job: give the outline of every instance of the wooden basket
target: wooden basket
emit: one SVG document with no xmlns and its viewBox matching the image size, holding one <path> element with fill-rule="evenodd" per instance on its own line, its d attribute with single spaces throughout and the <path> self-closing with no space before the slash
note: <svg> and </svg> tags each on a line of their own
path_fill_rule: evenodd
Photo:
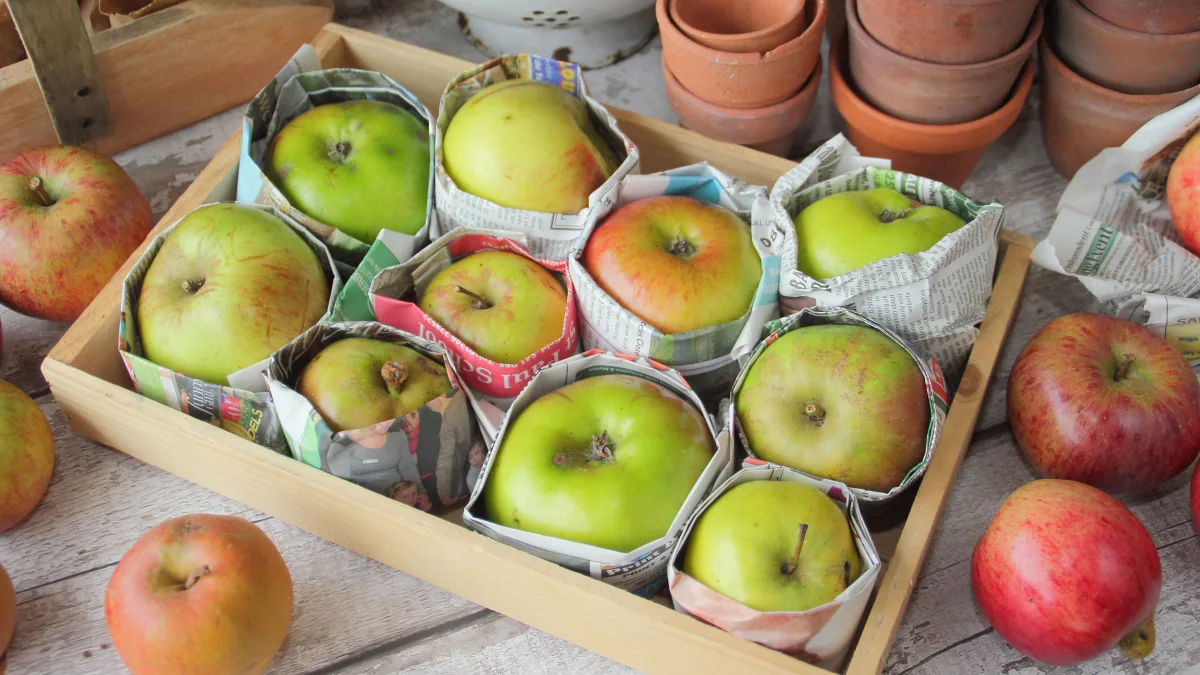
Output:
<svg viewBox="0 0 1200 675">
<path fill-rule="evenodd" d="M 252 443 L 134 393 L 116 349 L 120 281 L 142 252 L 139 248 L 49 355 L 41 368 L 74 431 L 475 602 L 608 657 L 651 674 L 726 675 L 733 673 L 816 675 L 826 671 L 726 633 L 654 601 L 646 600 L 463 529 L 458 513 L 444 518 L 429 515 Z M 888 565 L 846 668 L 856 675 L 880 672 L 884 664 L 924 558 L 938 518 L 970 440 L 998 354 L 1013 319 L 1030 260 L 1032 239 L 1005 231 L 992 298 L 935 453 L 905 521 L 873 536 Z M 447 80 L 472 64 L 331 23 L 312 40 L 327 67 L 356 67 L 384 72 L 413 91 L 434 113 Z M 645 173 L 706 160 L 726 172 L 755 184 L 770 185 L 794 164 L 750 149 L 711 141 L 698 134 L 623 110 L 611 108 L 622 128 L 640 148 Z M 240 138 L 235 134 L 156 227 L 155 234 L 200 204 L 234 197 Z"/>
</svg>

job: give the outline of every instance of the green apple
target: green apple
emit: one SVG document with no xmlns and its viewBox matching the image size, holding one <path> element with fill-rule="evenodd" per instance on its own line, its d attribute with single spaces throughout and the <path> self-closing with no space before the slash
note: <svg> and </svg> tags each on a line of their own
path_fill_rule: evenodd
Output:
<svg viewBox="0 0 1200 675">
<path fill-rule="evenodd" d="M 631 375 L 609 374 L 579 380 L 548 393 L 535 400 L 511 422 L 501 442 L 483 493 L 488 518 L 497 524 L 621 552 L 631 551 L 664 535 L 715 452 L 715 443 L 700 411 L 661 385 Z"/>
<path fill-rule="evenodd" d="M 861 564 L 847 518 L 836 503 L 815 487 L 796 482 L 760 480 L 739 483 L 716 499 L 700 516 L 688 539 L 682 564 L 685 573 L 712 589 L 758 611 L 805 611 L 832 601 L 859 577 Z"/>
<path fill-rule="evenodd" d="M 508 251 L 482 251 L 463 257 L 437 273 L 429 283 L 419 301 L 419 308 L 485 358 L 499 363 L 514 364 L 563 336 L 566 307 L 566 292 L 562 283 L 549 271 L 526 257 Z"/>
<path fill-rule="evenodd" d="M 284 193 L 290 203 L 306 214 L 363 242 L 372 243 L 383 228 L 414 236 L 425 223 L 429 191 L 430 145 L 427 124 L 399 106 L 379 101 L 359 100 L 317 106 L 292 120 L 276 135 L 269 152 L 267 171 L 273 183 Z"/>
<path fill-rule="evenodd" d="M 299 234 L 270 212 L 237 204 L 221 203 L 199 207 L 183 218 L 169 234 L 145 274 L 137 303 L 137 324 L 145 357 L 154 363 L 201 380 L 224 385 L 229 375 L 264 359 L 321 319 L 329 301 L 330 285 L 315 252 Z"/>
<path fill-rule="evenodd" d="M 575 213 L 588 206 L 588 196 L 604 183 L 620 165 L 620 158 L 596 129 L 583 102 L 557 86 L 539 81 L 519 79 L 509 80 L 488 86 L 474 95 L 455 113 L 446 130 L 443 142 L 443 158 L 446 171 L 460 189 L 504 207 L 552 213 Z"/>
<path fill-rule="evenodd" d="M 442 365 L 404 345 L 374 339 L 353 337 L 339 340 L 325 347 L 304 368 L 298 383 L 298 389 L 313 405 L 333 431 L 360 429 L 392 419 L 400 418 L 452 389 Z"/>
<path fill-rule="evenodd" d="M 930 416 L 924 377 L 916 361 L 904 348 L 876 329 L 853 325 L 817 325 L 791 330 L 764 349 L 748 369 L 736 398 L 737 417 L 751 449 L 759 458 L 819 477 L 834 479 L 856 488 L 886 492 L 895 487 L 923 457 Z"/>
<path fill-rule="evenodd" d="M 935 206 L 926 206 L 890 188 L 876 188 L 868 190 L 838 193 L 821 199 L 804 208 L 794 220 L 798 244 L 797 268 L 810 277 L 821 280 L 841 275 L 876 261 L 901 253 L 917 254 L 926 251 L 948 234 L 964 226 L 965 222 L 952 212 Z"/>
</svg>

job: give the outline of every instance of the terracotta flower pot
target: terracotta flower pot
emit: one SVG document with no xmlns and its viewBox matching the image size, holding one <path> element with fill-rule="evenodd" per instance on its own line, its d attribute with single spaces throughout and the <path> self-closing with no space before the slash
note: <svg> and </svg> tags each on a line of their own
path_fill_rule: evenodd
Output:
<svg viewBox="0 0 1200 675">
<path fill-rule="evenodd" d="M 805 0 L 669 0 L 669 15 L 676 26 L 697 43 L 716 50 L 741 53 L 769 51 L 799 36 L 803 29 Z"/>
<path fill-rule="evenodd" d="M 1039 0 L 858 0 L 858 17 L 868 33 L 889 50 L 922 61 L 945 64 L 974 64 L 993 60 L 1011 52 L 1022 42 Z"/>
<path fill-rule="evenodd" d="M 812 111 L 820 84 L 822 69 L 820 59 L 804 86 L 797 94 L 782 102 L 764 107 L 751 109 L 722 107 L 704 100 L 685 89 L 671 71 L 664 58 L 662 65 L 668 102 L 683 126 L 716 140 L 748 146 L 784 157 L 790 149 L 797 130 Z"/>
<path fill-rule="evenodd" d="M 1200 31 L 1200 0 L 1083 0 L 1083 4 L 1096 15 L 1115 25 L 1139 32 L 1161 34 L 1176 34 Z"/>
<path fill-rule="evenodd" d="M 830 82 L 833 101 L 846 124 L 847 137 L 863 155 L 890 158 L 894 169 L 934 179 L 959 189 L 982 157 L 987 148 L 1009 128 L 1017 118 L 1029 93 L 1033 78 L 1033 58 L 1027 61 L 1009 98 L 998 110 L 982 118 L 959 124 L 945 125 L 930 125 L 914 123 L 891 116 L 873 107 L 856 93 L 846 79 L 846 46 L 844 35 L 831 50 Z"/>
<path fill-rule="evenodd" d="M 1200 32 L 1165 35 L 1134 31 L 1114 25 L 1092 13 L 1077 0 L 1053 0 L 1049 7 L 1048 38 L 1063 62 L 1075 72 L 1104 87 L 1131 94 L 1163 94 L 1187 88 L 1200 82 Z"/>
<path fill-rule="evenodd" d="M 889 50 L 873 38 L 861 24 L 855 3 L 859 0 L 845 0 L 849 33 L 849 70 L 857 91 L 876 108 L 895 117 L 913 122 L 936 125 L 963 123 L 983 117 L 997 110 L 1007 98 L 1024 65 L 1031 57 L 1043 24 L 1041 12 L 1036 13 L 1026 32 L 1024 41 L 1015 49 L 997 59 L 976 64 L 946 65 L 917 60 Z"/>
<path fill-rule="evenodd" d="M 1172 93 L 1156 95 L 1134 95 L 1111 90 L 1089 81 L 1066 66 L 1043 39 L 1039 48 L 1042 129 L 1046 151 L 1052 164 L 1059 173 L 1070 179 L 1080 167 L 1105 148 L 1120 146 L 1139 128 L 1152 118 L 1183 103 L 1200 94 L 1200 85 Z"/>
<path fill-rule="evenodd" d="M 657 0 L 656 13 L 662 39 L 663 56 L 671 71 L 688 91 L 714 104 L 736 108 L 758 108 L 781 102 L 793 97 L 804 85 L 818 60 L 825 22 L 826 0 L 812 0 L 806 3 L 805 11 L 807 26 L 798 37 L 766 53 L 737 53 L 714 50 L 692 41 L 669 19 L 666 0 Z"/>
</svg>

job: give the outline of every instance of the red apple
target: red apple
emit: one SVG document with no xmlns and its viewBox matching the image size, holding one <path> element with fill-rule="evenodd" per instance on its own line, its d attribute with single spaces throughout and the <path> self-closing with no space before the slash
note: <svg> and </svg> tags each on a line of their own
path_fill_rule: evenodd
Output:
<svg viewBox="0 0 1200 675">
<path fill-rule="evenodd" d="M 16 605 L 15 590 L 10 577 L 4 568 L 0 566 L 0 654 L 4 653 L 9 644 L 14 632 L 16 616 Z"/>
<path fill-rule="evenodd" d="M 109 158 L 86 148 L 67 146 L 49 146 L 23 151 L 0 166 L 0 302 L 22 313 L 39 318 L 58 321 L 71 321 L 78 317 L 151 230 L 153 223 L 149 203 L 123 169 Z"/>
<path fill-rule="evenodd" d="M 630 312 L 663 333 L 678 333 L 737 320 L 750 310 L 761 275 L 761 260 L 754 248 L 749 226 L 733 212 L 694 198 L 664 195 L 632 201 L 613 212 L 590 235 L 580 262 L 599 287 Z"/>
<path fill-rule="evenodd" d="M 1133 493 L 1155 487 L 1184 471 L 1200 452 L 1200 383 L 1185 359 L 1160 336 L 1133 322 L 1098 314 L 1080 313 L 1057 318 L 1038 331 L 1018 356 L 1008 382 L 1008 417 L 1019 446 L 1041 476 L 1081 481 L 1114 493 Z"/>
<path fill-rule="evenodd" d="M 18 388 L 0 380 L 0 532 L 5 532 L 16 525 L 32 512 L 46 491 L 54 468 L 54 435 L 45 417 L 35 402 Z"/>
<path fill-rule="evenodd" d="M 1193 253 L 1200 255 L 1200 133 L 1197 133 L 1184 145 L 1171 166 L 1166 185 L 1166 200 L 1176 230 L 1185 247 Z"/>
<path fill-rule="evenodd" d="M 267 669 L 288 633 L 293 602 L 291 577 L 281 556 L 266 534 L 244 518 L 205 514 L 176 517 L 155 527 L 141 537 L 116 566 L 105 596 L 105 620 L 116 650 L 133 675 L 258 675 Z"/>
<path fill-rule="evenodd" d="M 1135 516 L 1116 499 L 1095 488 L 1073 481 L 1043 479 L 1024 484 L 1008 497 L 975 547 L 972 562 L 972 582 L 976 600 L 996 632 L 1020 652 L 1047 664 L 1069 666 L 1093 659 L 1119 643 L 1126 655 L 1136 658 L 1147 656 L 1154 647 L 1153 613 L 1162 585 L 1161 564 L 1153 540 Z"/>
</svg>

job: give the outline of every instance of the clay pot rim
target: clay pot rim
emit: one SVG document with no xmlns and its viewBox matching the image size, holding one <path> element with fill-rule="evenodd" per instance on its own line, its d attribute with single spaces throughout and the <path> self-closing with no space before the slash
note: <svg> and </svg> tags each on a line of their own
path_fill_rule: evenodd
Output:
<svg viewBox="0 0 1200 675">
<path fill-rule="evenodd" d="M 668 13 L 672 23 L 684 33 L 690 39 L 689 33 L 700 36 L 707 40 L 716 41 L 739 40 L 748 41 L 761 39 L 775 32 L 781 31 L 794 21 L 803 20 L 807 4 L 806 0 L 791 0 L 793 5 L 800 4 L 799 11 L 776 23 L 764 28 L 755 31 L 735 33 L 716 33 L 699 29 L 682 21 L 676 8 L 680 0 L 666 0 L 668 7 Z M 688 25 L 685 30 L 684 25 Z"/>
<path fill-rule="evenodd" d="M 786 113 L 792 108 L 797 107 L 811 90 L 820 86 L 823 67 L 823 58 L 818 54 L 816 65 L 804 84 L 796 94 L 778 103 L 755 108 L 736 108 L 718 105 L 696 95 L 686 88 L 671 71 L 665 59 L 661 59 L 661 66 L 668 83 L 673 83 L 685 99 L 708 112 L 735 118 L 752 118 L 769 117 Z"/>
<path fill-rule="evenodd" d="M 1034 57 L 1029 55 L 1013 89 L 1005 103 L 995 111 L 983 117 L 963 123 L 944 125 L 931 125 L 912 122 L 891 116 L 871 106 L 855 91 L 843 73 L 843 61 L 847 37 L 844 33 L 831 47 L 830 70 L 831 93 L 836 107 L 847 123 L 862 129 L 862 125 L 854 124 L 855 119 L 864 119 L 870 122 L 872 127 L 888 127 L 899 132 L 887 141 L 889 145 L 909 152 L 933 155 L 952 154 L 983 145 L 975 140 L 980 136 L 990 136 L 989 145 L 1008 129 L 1020 114 L 1031 88 L 1034 74 Z M 839 98 L 852 105 L 852 109 L 847 112 L 838 104 Z"/>
<path fill-rule="evenodd" d="M 847 25 L 853 24 L 857 31 L 862 33 L 873 48 L 887 52 L 899 63 L 910 67 L 933 68 L 950 72 L 962 72 L 967 73 L 980 70 L 990 70 L 1028 59 L 1031 55 L 1044 30 L 1044 12 L 1040 6 L 1035 10 L 1021 42 L 1012 50 L 1006 54 L 991 60 L 970 64 L 946 64 L 921 60 L 893 51 L 878 41 L 863 25 L 858 15 L 858 0 L 845 0 L 851 4 L 853 11 L 847 11 Z"/>
<path fill-rule="evenodd" d="M 817 5 L 812 19 L 801 33 L 790 41 L 767 52 L 728 52 L 712 49 L 693 41 L 676 26 L 667 13 L 667 0 L 656 0 L 655 10 L 660 32 L 665 31 L 678 41 L 681 47 L 699 58 L 729 66 L 756 66 L 781 59 L 802 48 L 815 36 L 819 40 L 823 37 L 827 0 L 809 0 Z M 806 3 L 806 16 L 808 4 Z"/>
<path fill-rule="evenodd" d="M 1134 105 L 1154 103 L 1164 99 L 1177 97 L 1181 93 L 1189 93 L 1189 98 L 1200 94 L 1200 83 L 1184 89 L 1160 94 L 1130 94 L 1105 87 L 1090 80 L 1071 69 L 1056 53 L 1046 37 L 1039 41 L 1039 57 L 1053 66 L 1055 71 L 1060 73 L 1075 85 L 1088 89 L 1102 96 Z"/>
<path fill-rule="evenodd" d="M 1132 30 L 1112 23 L 1101 17 L 1093 12 L 1078 0 L 1050 0 L 1058 4 L 1075 6 L 1065 11 L 1072 11 L 1081 16 L 1081 20 L 1095 28 L 1111 35 L 1118 39 L 1135 41 L 1148 40 L 1161 43 L 1175 43 L 1186 44 L 1192 42 L 1200 42 L 1200 31 L 1170 34 L 1149 33 Z"/>
</svg>

